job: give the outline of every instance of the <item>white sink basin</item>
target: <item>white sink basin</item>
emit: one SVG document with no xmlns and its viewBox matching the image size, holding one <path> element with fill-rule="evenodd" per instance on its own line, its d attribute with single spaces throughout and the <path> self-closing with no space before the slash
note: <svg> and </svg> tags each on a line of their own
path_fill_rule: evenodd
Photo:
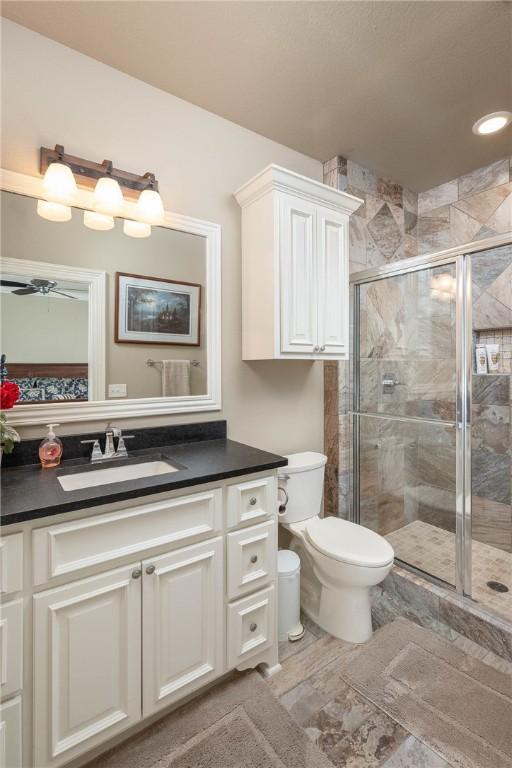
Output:
<svg viewBox="0 0 512 768">
<path fill-rule="evenodd" d="M 97 486 L 172 473 L 180 470 L 171 464 L 161 460 L 156 460 L 143 463 L 99 469 L 86 472 L 79 472 L 58 477 L 59 482 L 64 491 L 72 491 Z"/>
</svg>

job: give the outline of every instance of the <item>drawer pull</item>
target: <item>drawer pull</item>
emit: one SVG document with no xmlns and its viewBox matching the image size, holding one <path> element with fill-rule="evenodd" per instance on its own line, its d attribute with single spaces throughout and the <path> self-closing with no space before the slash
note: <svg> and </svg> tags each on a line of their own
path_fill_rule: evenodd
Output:
<svg viewBox="0 0 512 768">
<path fill-rule="evenodd" d="M 142 571 L 139 569 L 135 569 L 132 573 L 131 575 L 133 579 L 137 579 L 141 577 Z"/>
<path fill-rule="evenodd" d="M 251 506 L 255 506 L 257 503 L 257 499 L 256 497 L 252 497 L 249 502 Z"/>
<path fill-rule="evenodd" d="M 251 623 L 249 628 L 251 632 L 252 632 L 256 631 L 257 627 L 257 624 L 253 622 L 254 623 Z"/>
<path fill-rule="evenodd" d="M 252 555 L 250 559 L 250 562 L 254 564 L 258 561 L 258 556 L 256 555 Z"/>
<path fill-rule="evenodd" d="M 155 571 L 155 566 L 151 564 L 146 567 L 146 573 L 149 575 L 153 574 Z"/>
</svg>

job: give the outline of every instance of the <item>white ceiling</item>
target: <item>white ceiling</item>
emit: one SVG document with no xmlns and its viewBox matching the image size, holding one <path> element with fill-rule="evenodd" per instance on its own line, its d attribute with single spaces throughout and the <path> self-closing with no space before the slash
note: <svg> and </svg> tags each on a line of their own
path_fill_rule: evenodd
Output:
<svg viewBox="0 0 512 768">
<path fill-rule="evenodd" d="M 339 153 L 411 188 L 422 191 L 512 152 L 512 128 L 490 137 L 475 137 L 470 129 L 475 120 L 489 112 L 512 108 L 512 4 L 508 2 L 242 2 L 180 2 L 144 0 L 56 0 L 3 0 L 2 15 L 140 79 L 322 161 Z"/>
</svg>

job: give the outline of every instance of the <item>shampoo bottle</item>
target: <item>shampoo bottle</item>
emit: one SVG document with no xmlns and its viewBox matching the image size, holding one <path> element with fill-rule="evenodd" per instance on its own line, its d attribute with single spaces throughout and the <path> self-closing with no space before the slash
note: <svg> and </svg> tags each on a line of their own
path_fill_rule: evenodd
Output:
<svg viewBox="0 0 512 768">
<path fill-rule="evenodd" d="M 59 426 L 59 424 L 48 424 L 48 433 L 39 446 L 39 457 L 43 468 L 52 468 L 58 466 L 60 463 L 63 450 L 63 446 L 61 440 L 55 435 L 54 428 L 55 427 Z"/>
</svg>

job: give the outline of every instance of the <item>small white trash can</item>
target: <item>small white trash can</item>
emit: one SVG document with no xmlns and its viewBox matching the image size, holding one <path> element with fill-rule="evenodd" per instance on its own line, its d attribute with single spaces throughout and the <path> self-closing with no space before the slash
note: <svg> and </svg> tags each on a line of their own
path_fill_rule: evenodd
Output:
<svg viewBox="0 0 512 768">
<path fill-rule="evenodd" d="M 304 629 L 300 621 L 300 560 L 298 555 L 290 550 L 278 550 L 278 641 L 284 641 L 289 640 L 293 642 L 300 639 L 304 634 Z"/>
</svg>

